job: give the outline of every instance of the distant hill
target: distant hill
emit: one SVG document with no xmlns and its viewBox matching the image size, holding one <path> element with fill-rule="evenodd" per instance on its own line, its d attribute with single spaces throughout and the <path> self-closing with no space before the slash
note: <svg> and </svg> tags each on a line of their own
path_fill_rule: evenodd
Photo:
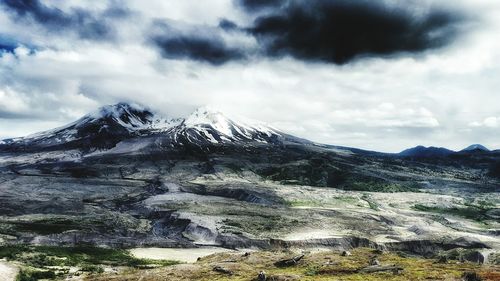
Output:
<svg viewBox="0 0 500 281">
<path fill-rule="evenodd" d="M 445 148 L 439 147 L 433 147 L 417 146 L 412 148 L 411 148 L 401 151 L 403 152 L 398 153 L 399 156 L 408 157 L 437 157 L 446 156 L 451 154 L 455 152 L 453 151 Z"/>
<path fill-rule="evenodd" d="M 463 152 L 489 152 L 490 150 L 484 146 L 480 144 L 473 144 L 467 147 L 460 151 Z"/>
</svg>

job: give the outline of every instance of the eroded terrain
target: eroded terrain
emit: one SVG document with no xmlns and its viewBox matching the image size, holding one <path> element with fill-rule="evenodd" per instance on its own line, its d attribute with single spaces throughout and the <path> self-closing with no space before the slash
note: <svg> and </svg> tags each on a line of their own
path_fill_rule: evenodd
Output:
<svg viewBox="0 0 500 281">
<path fill-rule="evenodd" d="M 218 247 L 230 249 L 277 250 L 298 248 L 303 250 L 321 248 L 339 251 L 361 247 L 401 252 L 422 257 L 434 257 L 456 248 L 474 252 L 465 259 L 481 263 L 495 263 L 500 244 L 500 203 L 498 179 L 488 173 L 497 156 L 477 157 L 472 161 L 443 159 L 439 162 L 420 161 L 377 155 L 365 155 L 339 148 L 319 147 L 281 147 L 271 150 L 264 147 L 249 146 L 232 150 L 216 147 L 211 150 L 152 151 L 121 154 L 105 152 L 77 155 L 63 151 L 30 158 L 30 154 L 16 153 L 3 154 L 0 169 L 0 243 L 12 245 L 38 245 L 76 247 L 83 245 L 112 247 L 116 249 L 179 248 Z"/>
</svg>

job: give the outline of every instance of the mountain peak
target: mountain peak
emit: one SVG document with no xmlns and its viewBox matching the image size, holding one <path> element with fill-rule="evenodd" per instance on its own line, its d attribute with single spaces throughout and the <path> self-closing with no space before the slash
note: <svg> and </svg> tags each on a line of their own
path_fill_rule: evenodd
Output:
<svg viewBox="0 0 500 281">
<path fill-rule="evenodd" d="M 268 142 L 269 139 L 280 135 L 278 131 L 266 125 L 256 122 L 243 121 L 239 119 L 230 119 L 220 111 L 210 106 L 205 106 L 195 110 L 192 114 L 185 119 L 184 123 L 185 129 L 190 130 L 190 134 L 195 134 L 197 139 L 205 139 L 213 143 L 241 141 L 251 141 Z"/>
<path fill-rule="evenodd" d="M 262 123 L 238 120 L 229 118 L 221 112 L 211 107 L 203 107 L 199 108 L 186 118 L 169 119 L 156 114 L 144 107 L 136 104 L 122 103 L 104 106 L 93 112 L 63 127 L 22 138 L 4 141 L 2 145 L 9 145 L 8 149 L 14 150 L 18 149 L 29 150 L 44 148 L 50 149 L 69 148 L 77 148 L 88 151 L 92 151 L 96 149 L 110 149 L 122 141 L 138 137 L 147 136 L 169 139 L 171 146 L 182 145 L 189 143 L 194 143 L 201 146 L 208 144 L 250 143 L 254 142 L 272 144 L 284 141 L 301 142 L 305 141 L 282 133 L 275 129 Z"/>
<path fill-rule="evenodd" d="M 188 127 L 194 127 L 206 125 L 210 125 L 215 129 L 226 134 L 230 134 L 231 120 L 228 118 L 221 112 L 210 107 L 206 106 L 205 107 L 201 107 L 197 109 L 190 115 L 186 119 L 184 124 Z"/>
<path fill-rule="evenodd" d="M 473 144 L 467 147 L 462 150 L 463 152 L 478 151 L 482 151 L 486 152 L 490 151 L 489 149 L 484 146 L 480 144 Z"/>
<path fill-rule="evenodd" d="M 138 128 L 146 125 L 151 123 L 154 115 L 153 113 L 144 107 L 137 104 L 132 104 L 121 102 L 116 104 L 103 106 L 96 111 L 92 113 L 88 114 L 82 118 L 82 121 L 96 120 L 110 118 L 112 119 L 125 128 L 130 129 Z"/>
<path fill-rule="evenodd" d="M 188 122 L 192 124 L 199 123 L 214 123 L 227 121 L 233 119 L 220 110 L 214 107 L 210 106 L 202 106 L 193 111 L 191 114 L 186 117 L 186 122 Z"/>
</svg>

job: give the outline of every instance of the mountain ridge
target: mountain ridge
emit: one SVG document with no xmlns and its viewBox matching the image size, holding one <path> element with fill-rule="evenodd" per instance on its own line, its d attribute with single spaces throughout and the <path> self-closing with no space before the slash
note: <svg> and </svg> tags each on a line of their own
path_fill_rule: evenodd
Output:
<svg viewBox="0 0 500 281">
<path fill-rule="evenodd" d="M 434 157 L 447 156 L 454 153 L 456 152 L 443 147 L 435 147 L 433 146 L 427 147 L 420 145 L 415 147 L 403 150 L 397 155 L 408 157 Z"/>
<path fill-rule="evenodd" d="M 421 158 L 444 157 L 461 153 L 494 152 L 479 144 L 473 144 L 459 151 L 455 151 L 442 147 L 426 147 L 421 145 L 406 149 L 398 153 L 385 153 L 332 145 L 315 143 L 283 132 L 262 122 L 243 120 L 228 117 L 216 109 L 206 106 L 198 108 L 188 116 L 173 118 L 161 115 L 144 106 L 134 103 L 121 102 L 116 104 L 103 106 L 96 110 L 64 126 L 22 137 L 0 140 L 0 151 L 25 151 L 71 149 L 81 149 L 88 152 L 111 149 L 121 142 L 134 138 L 152 136 L 163 137 L 163 142 L 168 142 L 168 146 L 183 145 L 187 143 L 192 143 L 200 146 L 243 143 L 282 144 L 287 142 L 313 145 L 345 150 L 355 153 L 359 153 L 375 155 L 393 155 L 401 157 L 414 157 Z"/>
<path fill-rule="evenodd" d="M 201 145 L 211 145 L 227 143 L 249 143 L 254 142 L 258 143 L 277 144 L 286 141 L 291 141 L 304 143 L 308 141 L 286 134 L 261 122 L 250 122 L 227 118 L 222 112 L 206 107 L 201 107 L 186 117 L 180 118 L 168 118 L 156 113 L 145 107 L 135 104 L 119 103 L 117 104 L 104 106 L 64 126 L 22 137 L 3 140 L 0 144 L 0 149 L 16 151 L 47 150 L 65 148 L 80 148 L 87 151 L 110 149 L 125 140 L 140 137 L 155 136 L 164 137 L 173 145 L 189 142 Z"/>
</svg>

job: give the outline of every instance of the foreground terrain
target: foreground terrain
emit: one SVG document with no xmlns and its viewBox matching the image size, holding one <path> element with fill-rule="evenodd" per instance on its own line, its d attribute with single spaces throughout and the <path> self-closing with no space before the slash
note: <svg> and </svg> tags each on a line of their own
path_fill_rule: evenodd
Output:
<svg viewBox="0 0 500 281">
<path fill-rule="evenodd" d="M 97 281 L 112 280 L 142 280 L 146 281 L 163 280 L 258 280 L 258 274 L 263 272 L 267 280 L 461 280 L 468 275 L 479 279 L 465 279 L 469 280 L 498 280 L 500 276 L 500 266 L 481 264 L 461 261 L 461 256 L 467 252 L 450 251 L 446 254 L 435 259 L 425 259 L 408 256 L 402 253 L 392 253 L 366 248 L 360 248 L 347 252 L 324 250 L 303 251 L 296 249 L 281 251 L 232 251 L 205 256 L 192 263 L 183 263 L 167 260 L 151 260 L 134 258 L 125 251 L 93 248 L 21 247 L 0 248 L 0 255 L 6 255 L 7 250 L 11 253 L 9 258 L 12 263 L 22 267 L 17 280 L 60 279 Z M 294 258 L 296 262 L 282 264 L 282 262 Z"/>
<path fill-rule="evenodd" d="M 118 276 L 106 275 L 99 277 L 88 278 L 88 280 L 207 280 L 256 280 L 259 272 L 264 271 L 268 280 L 421 280 L 459 280 L 469 273 L 476 273 L 483 280 L 500 280 L 500 266 L 481 266 L 470 263 L 458 263 L 454 261 L 440 263 L 435 260 L 428 260 L 416 258 L 398 256 L 397 254 L 385 253 L 364 248 L 354 250 L 350 256 L 343 256 L 338 252 L 326 251 L 307 253 L 296 265 L 280 267 L 274 264 L 278 261 L 300 255 L 293 252 L 253 252 L 248 254 L 236 253 L 230 253 L 218 254 L 202 258 L 194 264 L 188 265 L 179 265 L 165 268 L 143 271 L 132 271 Z M 379 261 L 381 265 L 370 265 L 375 259 Z M 383 271 L 373 272 L 378 269 Z"/>
<path fill-rule="evenodd" d="M 407 259 L 395 254 L 385 254 L 380 258 L 387 262 L 407 264 L 403 275 L 378 274 L 369 278 L 407 280 L 419 271 L 442 273 L 453 280 L 468 269 L 477 271 L 484 276 L 495 273 L 500 242 L 500 152 L 476 149 L 435 154 L 435 149 L 418 148 L 399 154 L 388 154 L 317 144 L 285 134 L 273 128 L 235 122 L 218 113 L 200 110 L 186 119 L 157 119 L 148 111 L 121 104 L 88 115 L 65 127 L 27 137 L 0 142 L 0 243 L 5 251 L 2 257 L 19 262 L 21 267 L 33 266 L 30 256 L 56 256 L 69 249 L 100 246 L 124 259 L 109 265 L 130 268 L 155 266 L 153 261 L 130 257 L 123 249 L 132 249 L 133 253 L 149 247 L 180 248 L 217 247 L 225 250 L 244 249 L 265 250 L 250 256 L 249 261 L 236 259 L 233 278 L 246 280 L 255 274 L 255 269 L 299 275 L 305 280 L 335 280 L 332 275 L 343 274 L 340 280 L 370 280 L 351 270 L 361 266 L 371 254 L 367 248 L 420 257 Z M 327 249 L 339 267 L 330 269 L 314 259 L 324 254 L 306 255 L 305 263 L 291 269 L 272 269 L 268 265 L 291 249 L 318 249 Z M 174 274 L 175 278 L 194 280 L 199 277 L 176 275 L 175 270 L 198 272 L 201 277 L 212 276 L 211 263 L 233 258 L 218 254 L 194 264 L 156 269 L 150 274 Z M 89 271 L 101 271 L 99 260 L 71 259 L 66 252 L 61 258 L 74 261 L 51 266 L 79 267 L 92 266 Z M 483 267 L 467 263 L 434 264 L 434 260 L 455 250 L 459 251 L 458 260 L 487 265 Z M 332 251 L 342 251 L 365 247 L 349 258 L 338 260 Z M 154 278 L 147 272 L 133 272 L 130 278 Z M 408 263 L 417 263 L 414 273 Z M 83 257 L 95 255 L 84 251 Z M 355 264 L 348 268 L 349 259 Z M 50 266 L 43 263 L 34 266 Z"/>
</svg>

